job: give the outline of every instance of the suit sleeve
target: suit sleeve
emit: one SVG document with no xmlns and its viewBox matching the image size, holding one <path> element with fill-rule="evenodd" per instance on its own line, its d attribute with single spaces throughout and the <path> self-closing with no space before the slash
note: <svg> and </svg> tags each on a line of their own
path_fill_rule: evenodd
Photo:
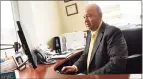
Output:
<svg viewBox="0 0 143 79">
<path fill-rule="evenodd" d="M 113 30 L 110 32 L 109 33 L 107 36 L 107 53 L 110 58 L 108 63 L 106 65 L 99 69 L 92 72 L 90 73 L 93 74 L 103 74 L 107 73 L 105 74 L 110 73 L 108 74 L 113 73 L 120 73 L 125 69 L 126 65 L 126 58 L 128 55 L 127 45 L 123 35 L 120 29 L 117 28 L 116 30 Z"/>
<path fill-rule="evenodd" d="M 81 56 L 74 64 L 77 68 L 78 72 L 83 72 L 86 68 L 85 60 L 86 58 L 86 53 L 84 51 L 83 54 Z"/>
<path fill-rule="evenodd" d="M 87 48 L 86 46 L 84 50 L 83 53 L 80 57 L 74 64 L 77 68 L 78 72 L 82 72 L 86 70 L 86 66 L 87 60 L 86 62 L 87 56 L 87 52 L 85 50 L 88 50 L 86 48 Z M 87 31 L 88 36 L 87 36 L 86 40 L 87 42 L 87 38 L 89 38 L 88 35 L 89 37 L 90 31 Z M 86 43 L 86 44 L 87 44 L 88 43 Z"/>
</svg>

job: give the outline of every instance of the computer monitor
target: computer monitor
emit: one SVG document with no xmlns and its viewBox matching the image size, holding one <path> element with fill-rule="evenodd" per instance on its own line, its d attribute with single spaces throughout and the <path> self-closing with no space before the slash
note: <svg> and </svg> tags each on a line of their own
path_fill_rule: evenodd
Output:
<svg viewBox="0 0 143 79">
<path fill-rule="evenodd" d="M 31 63 L 34 69 L 37 68 L 37 58 L 35 53 L 33 52 L 35 51 L 30 51 L 29 47 L 26 40 L 24 33 L 21 26 L 20 21 L 16 21 L 17 25 L 19 30 L 17 31 L 22 44 L 22 46 L 24 50 L 25 53 L 28 57 L 29 62 Z"/>
</svg>

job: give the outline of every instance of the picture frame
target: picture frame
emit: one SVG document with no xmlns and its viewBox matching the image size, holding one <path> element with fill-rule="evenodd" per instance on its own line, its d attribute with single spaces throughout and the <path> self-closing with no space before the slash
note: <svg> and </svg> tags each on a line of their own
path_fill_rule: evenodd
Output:
<svg viewBox="0 0 143 79">
<path fill-rule="evenodd" d="M 16 66 L 17 64 L 17 69 L 20 70 L 22 70 L 26 68 L 26 60 L 25 63 L 21 55 L 15 55 L 17 56 L 13 56 L 13 58 L 15 62 Z"/>
<path fill-rule="evenodd" d="M 72 16 L 70 15 L 78 14 L 78 10 L 77 5 L 76 3 L 69 5 L 64 8 L 66 8 L 66 12 L 67 16 Z"/>
<path fill-rule="evenodd" d="M 21 56 L 17 56 L 15 57 L 16 65 L 19 66 L 23 63 L 23 60 Z"/>
<path fill-rule="evenodd" d="M 74 1 L 72 0 L 64 0 L 65 3 L 70 1 Z"/>
</svg>

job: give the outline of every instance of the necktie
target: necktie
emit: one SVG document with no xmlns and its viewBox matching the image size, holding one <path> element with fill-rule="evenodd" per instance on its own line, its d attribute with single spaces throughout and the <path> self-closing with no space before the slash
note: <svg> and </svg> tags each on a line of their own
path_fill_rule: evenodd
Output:
<svg viewBox="0 0 143 79">
<path fill-rule="evenodd" d="M 91 37 L 90 45 L 88 53 L 87 66 L 87 72 L 89 72 L 89 66 L 91 57 L 92 51 L 96 37 L 96 34 L 94 32 Z"/>
</svg>

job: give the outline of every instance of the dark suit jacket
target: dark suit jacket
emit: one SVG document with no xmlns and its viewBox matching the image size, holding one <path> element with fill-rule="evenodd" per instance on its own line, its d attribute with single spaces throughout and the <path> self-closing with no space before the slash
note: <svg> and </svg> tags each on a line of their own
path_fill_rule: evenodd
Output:
<svg viewBox="0 0 143 79">
<path fill-rule="evenodd" d="M 91 61 L 89 65 L 89 73 L 87 74 L 107 74 L 120 73 L 125 69 L 126 65 L 126 58 L 128 54 L 127 45 L 122 33 L 120 29 L 116 27 L 112 26 L 110 26 L 107 24 L 103 22 L 102 23 L 102 24 L 98 32 L 98 33 L 93 49 L 91 57 Z M 90 44 L 90 41 L 91 35 L 90 31 L 88 31 L 85 50 L 84 51 L 80 58 L 73 64 L 77 66 L 79 72 L 83 72 L 87 73 L 87 57 Z"/>
</svg>

